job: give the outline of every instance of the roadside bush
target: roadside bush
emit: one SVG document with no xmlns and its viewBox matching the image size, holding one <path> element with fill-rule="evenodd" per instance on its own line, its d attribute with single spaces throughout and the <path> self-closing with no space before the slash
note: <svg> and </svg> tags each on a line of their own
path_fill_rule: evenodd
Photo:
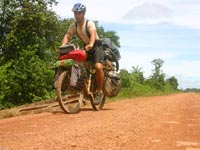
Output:
<svg viewBox="0 0 200 150">
<path fill-rule="evenodd" d="M 37 55 L 36 56 L 34 51 L 28 51 L 23 50 L 20 54 L 20 56 L 18 60 L 12 60 L 7 64 L 1 67 L 1 75 L 2 73 L 1 80 L 1 86 L 0 93 L 1 97 L 0 102 L 0 109 L 8 108 L 9 107 L 13 107 L 13 105 L 19 105 L 33 102 L 38 101 L 42 99 L 50 98 L 52 95 L 52 89 L 53 77 L 54 71 L 47 67 L 50 65 L 45 62 L 43 62 Z"/>
</svg>

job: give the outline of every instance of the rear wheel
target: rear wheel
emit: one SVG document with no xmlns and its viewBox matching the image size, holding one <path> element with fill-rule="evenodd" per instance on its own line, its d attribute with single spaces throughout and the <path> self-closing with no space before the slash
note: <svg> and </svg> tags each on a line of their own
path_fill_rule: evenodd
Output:
<svg viewBox="0 0 200 150">
<path fill-rule="evenodd" d="M 67 113 L 71 114 L 79 112 L 80 108 L 80 103 L 79 103 L 81 96 L 82 98 L 81 92 L 75 91 L 71 91 L 68 86 L 69 84 L 70 77 L 70 73 L 69 71 L 65 71 L 61 73 L 58 80 L 56 90 L 57 95 L 57 99 L 63 111 Z"/>
<path fill-rule="evenodd" d="M 97 104 L 94 103 L 94 98 L 96 97 L 92 96 L 91 97 L 91 101 L 90 101 L 93 108 L 93 109 L 98 111 L 99 110 L 103 109 L 103 107 L 105 103 L 105 94 L 103 98 L 104 99 L 100 100 L 102 101 Z"/>
</svg>

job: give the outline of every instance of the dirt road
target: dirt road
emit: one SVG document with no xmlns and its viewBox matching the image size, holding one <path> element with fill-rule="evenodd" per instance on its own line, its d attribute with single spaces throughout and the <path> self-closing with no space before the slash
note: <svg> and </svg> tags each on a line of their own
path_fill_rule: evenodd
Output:
<svg viewBox="0 0 200 150">
<path fill-rule="evenodd" d="M 91 106 L 83 107 L 78 114 L 69 115 L 59 112 L 55 114 L 49 113 L 43 113 L 35 115 L 29 115 L 10 118 L 0 120 L 0 150 L 200 150 L 200 95 L 193 93 L 185 93 L 159 97 L 140 98 L 132 100 L 125 100 L 118 102 L 106 103 L 103 111 L 93 111 Z"/>
</svg>

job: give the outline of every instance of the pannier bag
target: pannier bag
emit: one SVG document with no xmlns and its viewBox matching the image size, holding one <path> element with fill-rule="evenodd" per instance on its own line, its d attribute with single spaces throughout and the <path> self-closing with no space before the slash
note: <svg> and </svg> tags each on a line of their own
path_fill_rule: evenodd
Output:
<svg viewBox="0 0 200 150">
<path fill-rule="evenodd" d="M 82 89 L 83 88 L 87 73 L 84 67 L 82 65 L 84 64 L 78 63 L 73 63 L 75 62 L 71 59 L 69 59 L 65 60 L 57 61 L 57 66 L 55 70 L 54 79 L 54 88 L 58 87 L 57 86 L 57 82 L 60 75 L 65 69 L 63 68 L 68 67 L 70 66 L 71 68 L 71 74 L 70 78 L 69 82 L 70 81 L 69 85 L 74 88 L 78 89 Z M 65 63 L 67 64 L 64 64 Z"/>
<path fill-rule="evenodd" d="M 71 73 L 70 82 L 70 86 L 77 89 L 82 89 L 84 87 L 84 83 L 87 76 L 85 75 L 87 75 L 86 71 L 82 65 L 83 64 L 74 64 L 71 68 Z"/>
<path fill-rule="evenodd" d="M 118 72 L 114 71 L 110 71 L 108 74 L 108 75 L 105 76 L 104 85 L 104 92 L 107 97 L 113 97 L 117 96 L 121 89 L 121 82 L 120 77 Z"/>
<path fill-rule="evenodd" d="M 78 79 L 80 78 L 81 72 L 80 68 L 79 68 L 78 64 L 74 64 L 71 69 L 70 85 L 70 86 L 75 87 L 77 87 Z"/>
</svg>

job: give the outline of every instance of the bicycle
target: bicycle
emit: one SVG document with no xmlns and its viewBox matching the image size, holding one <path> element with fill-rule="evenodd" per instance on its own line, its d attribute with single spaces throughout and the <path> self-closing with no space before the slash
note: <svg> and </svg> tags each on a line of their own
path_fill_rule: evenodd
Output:
<svg viewBox="0 0 200 150">
<path fill-rule="evenodd" d="M 86 104 L 86 101 L 90 101 L 91 105 L 94 110 L 99 110 L 103 109 L 105 102 L 107 93 L 105 88 L 103 89 L 104 95 L 103 100 L 102 98 L 98 104 L 94 103 L 95 93 L 97 85 L 96 85 L 94 64 L 92 62 L 88 61 L 81 62 L 70 58 L 68 59 L 62 60 L 55 62 L 57 63 L 57 67 L 60 71 L 56 86 L 56 90 L 57 100 L 58 101 L 60 106 L 65 113 L 67 113 L 71 114 L 76 113 L 80 111 L 81 104 L 84 105 Z M 71 80 L 71 73 L 72 67 L 73 65 L 77 66 L 82 69 L 81 70 L 82 75 L 80 79 L 81 84 L 82 82 L 82 87 L 78 89 L 71 88 L 70 84 Z M 110 60 L 105 57 L 106 58 L 103 64 L 103 68 L 105 77 L 109 77 L 110 75 L 109 76 L 110 71 L 114 71 L 117 72 L 119 68 L 119 64 L 116 58 L 114 62 L 108 61 Z M 75 50 L 73 45 L 67 45 L 63 47 L 64 51 L 70 51 Z M 110 54 L 114 57 L 115 57 L 114 53 L 110 52 Z M 66 50 L 69 49 L 71 50 Z M 106 52 L 105 55 L 106 57 Z"/>
</svg>

